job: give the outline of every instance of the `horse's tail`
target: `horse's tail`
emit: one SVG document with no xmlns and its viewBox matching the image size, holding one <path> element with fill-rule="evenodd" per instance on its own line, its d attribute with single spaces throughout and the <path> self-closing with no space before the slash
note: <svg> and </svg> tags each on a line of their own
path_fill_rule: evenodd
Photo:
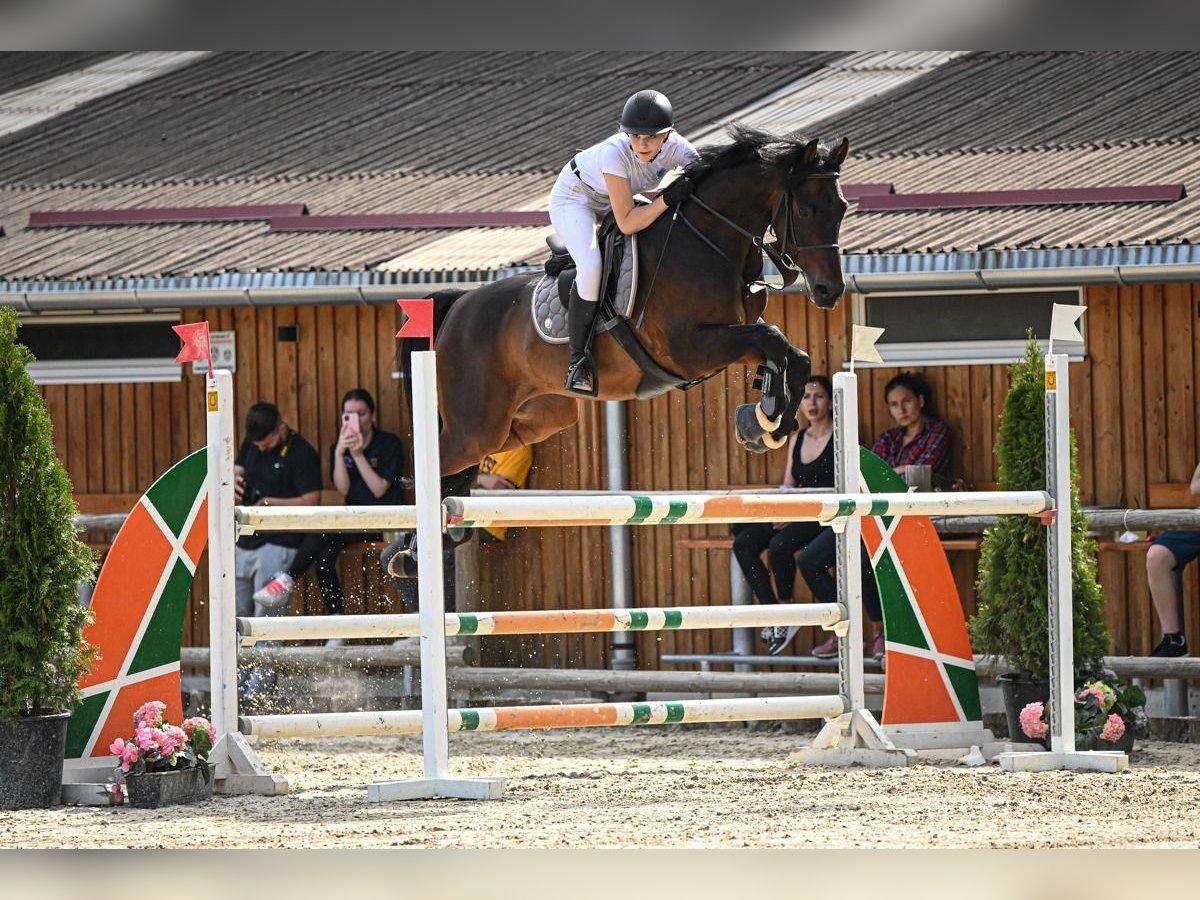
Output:
<svg viewBox="0 0 1200 900">
<path fill-rule="evenodd" d="M 403 338 L 400 342 L 399 353 L 405 393 L 410 406 L 412 399 L 412 377 L 411 354 L 416 350 L 425 349 L 427 345 L 426 338 Z M 434 335 L 438 333 L 451 307 L 466 291 L 459 289 L 447 289 L 430 294 L 434 302 Z"/>
</svg>

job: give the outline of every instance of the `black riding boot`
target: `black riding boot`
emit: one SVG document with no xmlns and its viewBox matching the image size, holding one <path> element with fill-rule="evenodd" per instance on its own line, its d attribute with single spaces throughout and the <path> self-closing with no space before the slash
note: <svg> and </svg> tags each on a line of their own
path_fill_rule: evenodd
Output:
<svg viewBox="0 0 1200 900">
<path fill-rule="evenodd" d="M 598 395 L 598 376 L 594 360 L 590 352 L 592 340 L 592 331 L 599 305 L 598 301 L 593 302 L 581 300 L 574 284 L 571 286 L 568 312 L 568 330 L 571 355 L 566 381 L 566 389 L 572 392 L 592 396 Z"/>
</svg>

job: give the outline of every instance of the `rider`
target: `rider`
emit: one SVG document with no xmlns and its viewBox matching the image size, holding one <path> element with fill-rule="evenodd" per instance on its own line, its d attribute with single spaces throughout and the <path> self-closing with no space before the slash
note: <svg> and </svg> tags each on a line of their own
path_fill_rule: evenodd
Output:
<svg viewBox="0 0 1200 900">
<path fill-rule="evenodd" d="M 633 234 L 646 228 L 665 212 L 691 194 L 694 184 L 685 176 L 678 176 L 650 205 L 634 206 L 633 194 L 654 188 L 668 172 L 695 159 L 698 153 L 688 141 L 673 130 L 673 112 L 668 98 L 658 91 L 646 90 L 632 94 L 622 109 L 619 132 L 575 155 L 561 171 L 550 196 L 549 213 L 553 225 L 578 267 L 568 306 L 568 330 L 571 355 L 566 382 L 567 391 L 594 396 L 598 393 L 598 378 L 590 350 L 592 328 L 598 306 L 601 275 L 601 256 L 596 234 L 597 224 L 611 207 L 622 234 Z"/>
</svg>

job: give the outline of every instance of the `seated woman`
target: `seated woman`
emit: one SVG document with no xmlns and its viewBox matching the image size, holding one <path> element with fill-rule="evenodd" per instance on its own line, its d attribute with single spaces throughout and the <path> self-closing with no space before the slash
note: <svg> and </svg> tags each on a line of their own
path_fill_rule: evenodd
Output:
<svg viewBox="0 0 1200 900">
<path fill-rule="evenodd" d="M 342 397 L 342 424 L 338 439 L 330 449 L 330 465 L 333 484 L 349 506 L 396 505 L 403 502 L 401 479 L 404 456 L 403 446 L 399 436 L 376 427 L 376 410 L 374 398 L 365 388 L 353 388 Z M 288 605 L 296 580 L 313 564 L 326 615 L 342 615 L 344 605 L 343 589 L 336 567 L 338 556 L 347 545 L 361 541 L 372 542 L 382 540 L 380 533 L 339 532 L 307 534 L 288 569 L 277 573 L 264 587 L 254 594 L 254 599 L 270 609 Z M 330 647 L 342 646 L 342 639 L 332 638 L 325 642 Z"/>
<path fill-rule="evenodd" d="M 796 573 L 795 555 L 825 529 L 816 522 L 750 523 L 731 526 L 734 539 L 733 552 L 759 604 L 791 603 Z M 788 450 L 790 463 L 781 487 L 832 488 L 834 480 L 832 398 L 832 389 L 829 378 L 814 374 L 805 384 L 800 411 L 807 425 L 793 434 Z M 760 634 L 771 655 L 778 655 L 790 642 L 799 628 L 780 626 L 763 628 Z M 774 579 L 774 586 L 760 555 L 765 549 Z"/>
<path fill-rule="evenodd" d="M 931 388 L 924 378 L 914 373 L 904 372 L 891 379 L 884 388 L 885 399 L 896 427 L 883 431 L 872 450 L 901 475 L 908 465 L 929 465 L 936 483 L 945 483 L 950 463 L 949 429 L 934 413 Z M 836 583 L 829 570 L 835 564 L 836 546 L 834 534 L 830 531 L 811 541 L 798 559 L 798 567 L 818 602 L 836 602 Z M 864 546 L 862 572 L 864 605 L 868 618 L 874 625 L 871 655 L 880 660 L 885 651 L 881 606 L 868 554 Z M 831 633 L 827 640 L 813 649 L 813 655 L 829 659 L 838 653 L 837 637 Z"/>
</svg>

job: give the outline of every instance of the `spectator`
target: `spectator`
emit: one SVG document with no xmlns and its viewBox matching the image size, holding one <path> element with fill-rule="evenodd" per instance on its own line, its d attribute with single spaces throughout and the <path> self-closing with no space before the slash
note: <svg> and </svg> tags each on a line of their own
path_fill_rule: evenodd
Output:
<svg viewBox="0 0 1200 900">
<path fill-rule="evenodd" d="M 896 427 L 883 431 L 872 450 L 901 475 L 909 465 L 929 465 L 936 483 L 944 484 L 949 470 L 950 454 L 949 430 L 936 415 L 930 387 L 922 376 L 904 371 L 892 378 L 885 387 L 884 396 Z M 836 537 L 827 529 L 805 547 L 798 561 L 798 567 L 817 602 L 836 602 L 836 582 L 829 570 L 836 562 Z M 886 649 L 880 600 L 869 555 L 864 545 L 862 552 L 863 601 L 868 618 L 874 627 L 870 656 L 881 660 Z M 814 656 L 830 658 L 838 654 L 837 636 L 832 634 L 812 650 Z"/>
<path fill-rule="evenodd" d="M 796 573 L 795 553 L 806 546 L 825 529 L 817 522 L 806 521 L 787 523 L 750 523 L 732 525 L 733 552 L 759 604 L 791 603 Z M 789 465 L 780 488 L 832 488 L 834 483 L 832 388 L 829 379 L 821 375 L 812 375 L 805 384 L 800 411 L 807 425 L 793 434 L 788 450 Z M 798 631 L 798 626 L 768 626 L 759 633 L 771 655 L 777 655 L 787 646 Z M 760 556 L 767 550 L 770 575 Z"/>
<path fill-rule="evenodd" d="M 524 488 L 532 465 L 532 447 L 523 446 L 518 449 L 490 454 L 480 464 L 474 487 L 485 490 L 511 490 Z M 503 526 L 487 526 L 480 530 L 479 538 L 481 543 L 503 542 L 507 529 Z"/>
<path fill-rule="evenodd" d="M 331 448 L 331 475 L 335 488 L 344 496 L 346 505 L 398 505 L 404 501 L 400 482 L 403 459 L 403 447 L 399 436 L 376 428 L 376 406 L 371 394 L 366 389 L 356 388 L 347 392 L 342 400 L 342 425 L 338 439 Z M 344 609 L 343 591 L 336 565 L 338 556 L 347 545 L 361 541 L 380 541 L 380 533 L 338 532 L 307 535 L 291 563 L 275 572 L 274 577 L 254 596 L 259 602 L 276 607 L 286 607 L 297 580 L 309 566 L 315 563 L 316 576 L 326 614 L 341 615 Z M 330 638 L 325 646 L 341 646 L 342 639 Z"/>
<path fill-rule="evenodd" d="M 1177 657 L 1189 655 L 1183 626 L 1182 569 L 1200 555 L 1200 531 L 1168 531 L 1156 537 L 1147 551 L 1146 564 L 1148 585 L 1163 634 L 1159 643 L 1150 654 L 1157 657 Z M 1200 495 L 1200 464 L 1192 475 L 1190 490 L 1193 495 Z"/>
<path fill-rule="evenodd" d="M 276 406 L 260 401 L 247 410 L 244 439 L 234 465 L 234 495 L 238 505 L 278 506 L 311 505 L 319 502 L 321 481 L 319 457 L 310 443 L 286 424 Z M 237 615 L 281 615 L 282 608 L 256 602 L 256 588 L 269 581 L 273 573 L 288 568 L 306 536 L 298 533 L 277 532 L 242 536 L 237 543 L 235 553 L 235 585 Z M 247 696 L 271 690 L 276 673 L 263 667 L 254 667 L 239 678 L 241 688 Z"/>
<path fill-rule="evenodd" d="M 928 465 L 931 469 L 935 485 L 946 486 L 950 465 L 950 434 L 946 425 L 936 414 L 932 399 L 932 391 L 926 380 L 916 373 L 902 372 L 889 380 L 884 392 L 889 411 L 897 426 L 881 433 L 873 448 L 873 452 L 903 475 L 908 465 Z"/>
</svg>

